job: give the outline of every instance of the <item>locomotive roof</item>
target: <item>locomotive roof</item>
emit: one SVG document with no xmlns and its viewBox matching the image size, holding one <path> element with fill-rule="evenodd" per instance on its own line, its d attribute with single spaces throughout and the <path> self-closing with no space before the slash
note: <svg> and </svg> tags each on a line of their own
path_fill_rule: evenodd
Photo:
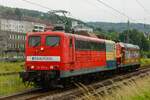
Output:
<svg viewBox="0 0 150 100">
<path fill-rule="evenodd" d="M 50 31 L 46 32 L 30 32 L 26 34 L 29 35 L 43 35 L 41 34 L 46 35 L 53 34 L 61 36 L 64 36 L 64 32 L 56 31 Z"/>
<path fill-rule="evenodd" d="M 61 36 L 72 36 L 79 40 L 88 41 L 102 42 L 111 43 L 116 43 L 114 41 L 102 39 L 98 38 L 85 36 L 81 35 L 68 33 L 57 31 L 49 31 L 47 32 L 30 32 L 26 34 L 29 35 L 40 35 L 45 34 L 45 35 L 49 34 L 53 34 Z"/>
<path fill-rule="evenodd" d="M 91 37 L 81 35 L 75 34 L 65 33 L 70 36 L 74 36 L 75 38 L 79 40 L 89 41 L 102 42 L 106 42 L 104 41 L 106 40 L 102 39 Z"/>
<path fill-rule="evenodd" d="M 115 42 L 110 40 L 105 40 L 105 42 L 111 44 L 115 44 Z"/>
<path fill-rule="evenodd" d="M 138 45 L 136 45 L 125 43 L 120 42 L 119 44 L 123 47 L 125 48 L 132 49 L 140 49 Z"/>
</svg>

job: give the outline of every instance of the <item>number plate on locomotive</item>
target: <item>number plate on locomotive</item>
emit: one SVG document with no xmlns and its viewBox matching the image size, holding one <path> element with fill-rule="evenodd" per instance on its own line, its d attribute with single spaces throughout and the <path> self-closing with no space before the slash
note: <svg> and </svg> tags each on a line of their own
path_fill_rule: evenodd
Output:
<svg viewBox="0 0 150 100">
<path fill-rule="evenodd" d="M 27 61 L 49 61 L 60 62 L 60 56 L 27 56 Z"/>
</svg>

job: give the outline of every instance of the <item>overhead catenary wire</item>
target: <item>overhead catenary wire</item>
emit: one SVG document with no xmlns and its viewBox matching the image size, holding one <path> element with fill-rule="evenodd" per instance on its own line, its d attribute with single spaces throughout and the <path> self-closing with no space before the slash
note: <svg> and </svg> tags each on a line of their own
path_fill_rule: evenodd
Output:
<svg viewBox="0 0 150 100">
<path fill-rule="evenodd" d="M 38 6 L 42 8 L 44 8 L 48 10 L 53 11 L 51 8 L 47 7 L 37 3 L 27 0 L 21 0 L 23 1 L 33 5 Z"/>
<path fill-rule="evenodd" d="M 130 24 L 130 20 L 135 20 L 129 17 L 129 16 L 124 13 L 120 11 L 115 8 L 114 8 L 106 3 L 100 0 L 97 0 L 97 1 L 108 8 L 109 8 L 123 16 L 127 18 L 128 19 L 128 23 L 127 22 L 128 30 L 127 28 L 128 32 L 127 33 L 129 34 L 129 29 L 130 25 L 129 24 Z M 128 44 L 129 40 L 129 36 L 128 34 L 126 37 L 126 41 Z"/>
<path fill-rule="evenodd" d="M 42 8 L 44 8 L 47 9 L 48 11 L 51 12 L 52 14 L 54 14 L 58 16 L 57 14 L 54 13 L 55 12 L 57 13 L 57 10 L 55 10 L 45 6 L 42 5 L 28 0 L 21 0 L 30 4 L 32 4 L 32 5 L 38 6 Z M 64 10 L 61 10 L 61 11 L 63 11 L 63 12 L 68 12 L 70 14 L 70 12 Z M 60 10 L 59 11 L 60 11 Z"/>
<path fill-rule="evenodd" d="M 62 10 L 54 10 L 50 8 L 37 3 L 27 0 L 21 0 L 23 1 L 33 5 L 38 6 L 40 7 L 48 10 L 48 14 L 52 14 L 56 16 L 58 19 L 59 20 L 62 22 L 63 25 L 64 23 L 65 27 L 68 23 L 68 20 L 65 14 L 64 13 L 68 12 L 69 11 Z M 64 15 L 65 19 L 66 20 L 63 19 L 58 15 L 56 13 L 60 12 L 58 11 L 62 11 L 63 16 Z M 71 12 L 69 12 L 69 13 L 70 13 Z M 59 22 L 59 24 L 60 24 L 60 23 Z"/>
<path fill-rule="evenodd" d="M 85 1 L 87 2 L 84 2 L 94 7 L 100 8 L 99 3 L 97 6 L 95 3 L 91 2 L 88 0 Z M 119 17 L 117 15 L 111 12 L 109 12 L 109 13 L 115 17 Z M 105 10 L 105 12 L 108 12 L 108 11 Z"/>
<path fill-rule="evenodd" d="M 146 12 L 144 13 L 148 13 L 148 15 L 150 15 L 150 11 L 146 9 L 143 5 L 139 0 L 135 0 L 140 7 Z M 146 18 L 144 18 L 144 29 L 146 26 L 145 22 Z"/>
<path fill-rule="evenodd" d="M 125 17 L 129 20 L 136 21 L 136 20 L 130 17 L 124 13 L 113 7 L 103 1 L 99 0 L 97 0 L 98 2 L 102 4 L 108 8 L 109 8 L 116 12 Z"/>
<path fill-rule="evenodd" d="M 143 8 L 143 9 L 146 13 L 150 14 L 150 11 L 145 8 L 142 3 L 138 0 L 136 0 L 137 4 L 142 8 Z"/>
<path fill-rule="evenodd" d="M 137 22 L 137 19 L 134 19 L 130 17 L 124 13 L 113 7 L 101 0 L 97 0 L 97 1 L 105 6 L 110 9 L 111 9 L 121 15 L 127 18 L 128 21 L 132 21 Z M 53 12 L 54 10 L 50 8 L 40 4 L 36 3 L 32 1 L 26 0 L 21 0 L 23 1 L 33 5 L 38 6 L 42 8 L 46 9 Z M 59 18 L 58 19 L 62 21 L 62 19 L 57 16 L 60 16 L 54 13 L 52 14 L 57 15 L 55 16 Z M 71 16 L 74 18 L 75 18 L 77 17 Z M 78 19 L 80 19 L 80 18 L 76 18 Z M 97 7 L 98 7 L 98 6 L 97 5 Z M 71 13 L 71 15 L 72 15 L 72 14 Z"/>
<path fill-rule="evenodd" d="M 42 8 L 44 8 L 48 10 L 53 10 L 50 8 L 37 3 L 33 2 L 30 0 L 31 1 L 27 0 L 21 0 L 23 1 L 33 5 L 38 6 Z"/>
<path fill-rule="evenodd" d="M 50 14 L 50 13 L 54 15 L 60 20 L 64 23 L 67 23 L 65 22 L 64 21 L 60 16 L 55 13 L 57 10 L 54 10 L 48 7 L 42 5 L 34 2 L 33 1 L 25 0 L 21 0 L 23 1 L 30 4 L 43 8 L 48 10 L 49 14 Z M 69 12 L 69 14 L 73 16 L 73 15 Z M 68 11 L 67 10 L 67 12 L 68 12 Z M 75 17 L 73 17 L 73 18 L 74 18 Z M 79 19 L 79 18 L 78 17 L 78 19 Z"/>
</svg>

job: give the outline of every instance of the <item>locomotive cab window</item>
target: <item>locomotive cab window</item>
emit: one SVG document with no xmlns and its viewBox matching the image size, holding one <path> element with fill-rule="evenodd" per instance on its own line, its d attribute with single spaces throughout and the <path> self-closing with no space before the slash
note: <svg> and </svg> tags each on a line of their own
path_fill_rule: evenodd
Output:
<svg viewBox="0 0 150 100">
<path fill-rule="evenodd" d="M 58 46 L 59 46 L 60 42 L 60 37 L 56 36 L 47 36 L 46 39 L 46 45 L 49 46 L 53 47 Z"/>
<path fill-rule="evenodd" d="M 39 36 L 30 36 L 28 42 L 29 40 L 28 44 L 29 42 L 29 46 L 34 47 L 40 46 L 41 44 L 41 37 Z"/>
</svg>

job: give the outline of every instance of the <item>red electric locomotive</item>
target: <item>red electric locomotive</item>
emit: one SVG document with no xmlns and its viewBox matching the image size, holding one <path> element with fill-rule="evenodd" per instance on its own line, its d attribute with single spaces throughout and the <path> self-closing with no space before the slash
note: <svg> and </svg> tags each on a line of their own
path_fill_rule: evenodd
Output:
<svg viewBox="0 0 150 100">
<path fill-rule="evenodd" d="M 51 86 L 57 83 L 69 78 L 70 79 L 80 76 L 88 74 L 100 72 L 102 71 L 113 70 L 117 69 L 117 65 L 120 65 L 119 58 L 116 57 L 116 46 L 115 42 L 102 39 L 95 38 L 84 36 L 73 34 L 66 33 L 64 32 L 51 31 L 49 32 L 32 32 L 27 34 L 26 45 L 26 61 L 25 65 L 26 71 L 20 74 L 24 82 L 33 82 L 37 85 L 42 86 Z"/>
<path fill-rule="evenodd" d="M 26 61 L 25 65 L 26 69 L 26 72 L 22 73 L 21 76 L 22 76 L 24 81 L 30 81 L 35 83 L 39 85 L 47 83 L 47 84 L 53 81 L 57 81 L 62 79 L 64 78 L 76 76 L 91 73 L 97 72 L 103 70 L 107 70 L 106 66 L 106 60 L 105 43 L 103 39 L 94 38 L 83 36 L 77 35 L 61 32 L 55 32 L 51 31 L 53 32 L 39 32 L 29 33 L 27 34 L 26 47 Z"/>
</svg>

